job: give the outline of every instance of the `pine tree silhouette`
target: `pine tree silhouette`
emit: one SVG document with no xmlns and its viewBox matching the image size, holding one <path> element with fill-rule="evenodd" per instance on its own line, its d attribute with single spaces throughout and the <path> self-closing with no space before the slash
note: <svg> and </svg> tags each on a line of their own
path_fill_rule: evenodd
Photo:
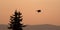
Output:
<svg viewBox="0 0 60 30">
<path fill-rule="evenodd" d="M 16 11 L 18 10 L 15 11 L 13 16 L 9 16 L 11 17 L 10 20 L 10 25 L 9 23 L 10 27 L 9 25 L 8 29 L 17 30 L 24 30 L 22 29 L 23 25 L 21 22 L 22 22 L 22 16 L 20 15 L 23 15 L 19 12 Z"/>
</svg>

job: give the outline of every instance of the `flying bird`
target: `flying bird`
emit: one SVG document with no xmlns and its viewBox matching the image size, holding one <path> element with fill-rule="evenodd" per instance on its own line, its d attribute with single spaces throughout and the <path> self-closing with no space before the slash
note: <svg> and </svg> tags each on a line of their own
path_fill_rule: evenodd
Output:
<svg viewBox="0 0 60 30">
<path fill-rule="evenodd" d="M 37 10 L 38 13 L 42 11 L 41 10 Z"/>
</svg>

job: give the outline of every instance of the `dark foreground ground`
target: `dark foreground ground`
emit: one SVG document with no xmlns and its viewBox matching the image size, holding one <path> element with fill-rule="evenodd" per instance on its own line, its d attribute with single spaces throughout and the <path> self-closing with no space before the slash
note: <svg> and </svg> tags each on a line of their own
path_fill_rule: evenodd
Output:
<svg viewBox="0 0 60 30">
<path fill-rule="evenodd" d="M 60 30 L 60 26 L 50 25 L 47 24 L 43 25 L 28 25 L 25 27 L 23 27 L 23 30 Z M 7 25 L 0 25 L 0 30 L 9 30 L 7 27 Z"/>
</svg>

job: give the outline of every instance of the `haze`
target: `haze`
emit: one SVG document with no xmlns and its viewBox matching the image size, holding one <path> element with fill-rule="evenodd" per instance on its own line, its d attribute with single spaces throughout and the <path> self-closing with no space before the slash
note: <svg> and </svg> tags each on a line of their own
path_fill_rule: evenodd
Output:
<svg viewBox="0 0 60 30">
<path fill-rule="evenodd" d="M 60 25 L 60 0 L 0 0 L 0 24 L 8 24 L 9 22 L 10 17 L 14 12 L 16 9 L 22 13 L 23 17 L 23 24 L 34 25 L 47 24 Z M 41 12 L 39 13 L 35 10 L 39 10 L 40 8 Z"/>
</svg>

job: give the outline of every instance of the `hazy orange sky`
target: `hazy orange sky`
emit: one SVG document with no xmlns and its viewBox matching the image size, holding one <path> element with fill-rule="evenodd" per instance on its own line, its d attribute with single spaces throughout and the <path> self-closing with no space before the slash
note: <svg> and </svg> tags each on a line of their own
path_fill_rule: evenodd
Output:
<svg viewBox="0 0 60 30">
<path fill-rule="evenodd" d="M 60 0 L 0 0 L 0 24 L 8 24 L 10 17 L 16 9 L 22 13 L 23 17 L 23 22 L 24 24 L 33 25 L 46 24 L 60 25 Z M 43 12 L 37 13 L 36 10 L 37 10 L 39 9 Z"/>
</svg>

